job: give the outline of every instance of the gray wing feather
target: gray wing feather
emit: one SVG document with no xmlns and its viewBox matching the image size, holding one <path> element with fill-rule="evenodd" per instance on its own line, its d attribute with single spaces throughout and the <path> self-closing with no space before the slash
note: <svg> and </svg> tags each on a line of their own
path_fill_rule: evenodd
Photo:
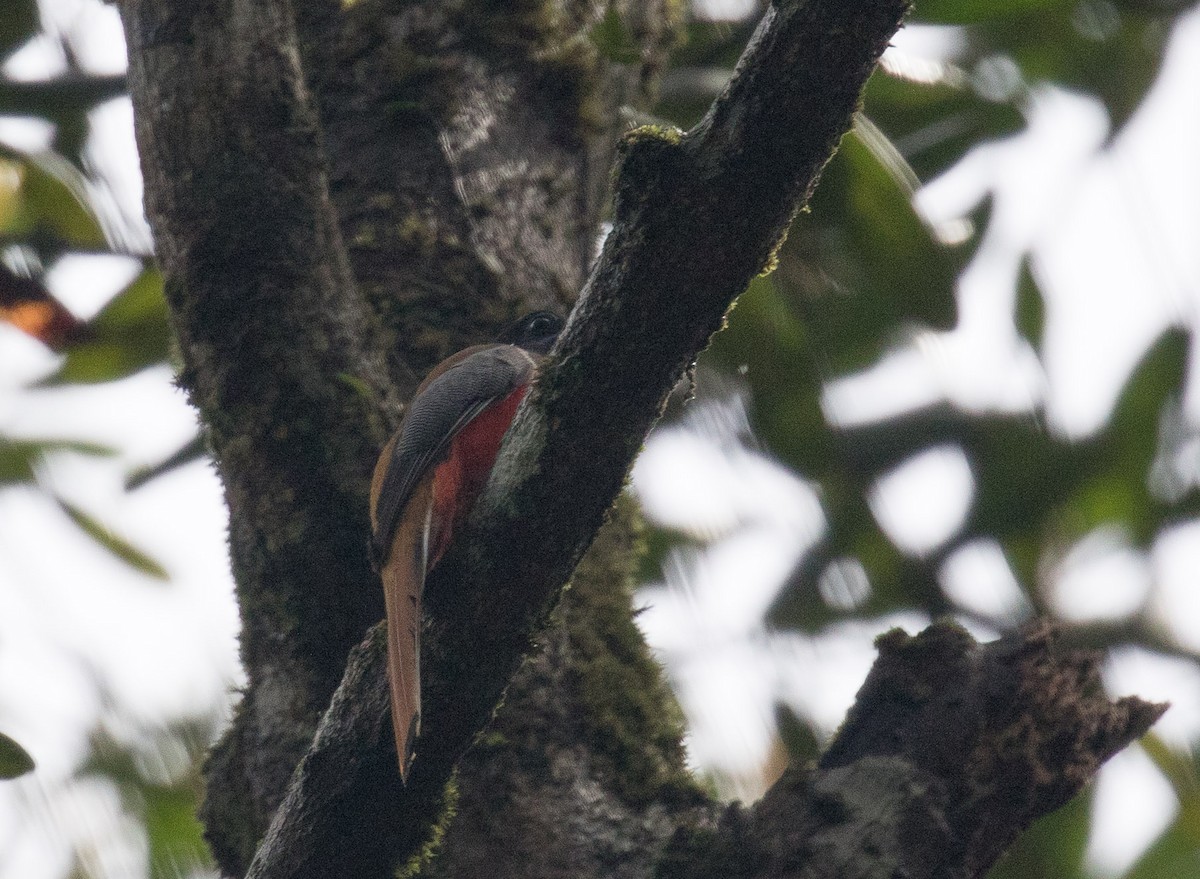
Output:
<svg viewBox="0 0 1200 879">
<path fill-rule="evenodd" d="M 504 345 L 479 351 L 447 369 L 414 398 L 406 415 L 380 490 L 376 515 L 377 527 L 374 537 L 374 546 L 379 564 L 384 565 L 400 517 L 416 486 L 429 470 L 443 460 L 455 435 L 492 403 L 503 398 L 529 379 L 535 363 L 528 354 L 516 346 Z"/>
</svg>

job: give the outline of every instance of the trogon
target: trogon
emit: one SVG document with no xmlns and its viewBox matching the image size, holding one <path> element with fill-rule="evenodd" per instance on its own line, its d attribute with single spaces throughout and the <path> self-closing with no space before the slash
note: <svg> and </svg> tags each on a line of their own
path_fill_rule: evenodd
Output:
<svg viewBox="0 0 1200 879">
<path fill-rule="evenodd" d="M 399 429 L 383 449 L 375 467 L 370 494 L 370 514 L 374 553 L 384 587 L 387 627 L 388 670 L 393 724 L 401 777 L 406 782 L 413 761 L 421 714 L 420 668 L 421 600 L 426 575 L 443 555 L 487 481 L 502 440 L 533 379 L 538 362 L 546 355 L 564 325 L 561 317 L 549 312 L 534 312 L 514 323 L 492 343 L 466 348 L 438 364 L 417 388 Z"/>
</svg>

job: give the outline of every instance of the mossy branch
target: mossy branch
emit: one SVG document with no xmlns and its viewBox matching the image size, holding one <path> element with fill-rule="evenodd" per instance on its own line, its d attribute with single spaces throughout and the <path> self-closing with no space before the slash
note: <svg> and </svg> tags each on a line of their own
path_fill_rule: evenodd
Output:
<svg viewBox="0 0 1200 879">
<path fill-rule="evenodd" d="M 730 806 L 717 825 L 681 826 L 659 863 L 659 879 L 748 879 L 783 875 L 820 879 L 856 876 L 866 879 L 982 877 L 1022 830 L 1072 797 L 1109 757 L 1146 732 L 1167 707 L 1127 697 L 1110 703 L 1100 682 L 1101 653 L 1071 649 L 1055 629 L 1045 624 L 982 646 L 955 624 L 942 621 L 914 638 L 896 629 L 877 640 L 880 655 L 838 735 L 816 767 L 789 770 L 752 809 Z"/>
</svg>

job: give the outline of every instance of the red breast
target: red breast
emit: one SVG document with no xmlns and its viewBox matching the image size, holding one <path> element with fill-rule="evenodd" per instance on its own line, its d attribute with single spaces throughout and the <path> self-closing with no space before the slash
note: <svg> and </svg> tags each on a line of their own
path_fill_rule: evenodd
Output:
<svg viewBox="0 0 1200 879">
<path fill-rule="evenodd" d="M 519 406 L 529 389 L 528 383 L 519 386 L 508 395 L 490 406 L 477 416 L 453 438 L 447 458 L 433 471 L 433 528 L 427 565 L 430 569 L 438 562 L 448 547 L 456 530 L 461 526 L 486 484 L 504 436 Z"/>
</svg>

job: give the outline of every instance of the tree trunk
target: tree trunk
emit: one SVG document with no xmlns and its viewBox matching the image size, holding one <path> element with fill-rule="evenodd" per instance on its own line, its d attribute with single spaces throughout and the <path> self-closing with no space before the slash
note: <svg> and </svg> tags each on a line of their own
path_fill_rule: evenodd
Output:
<svg viewBox="0 0 1200 879">
<path fill-rule="evenodd" d="M 906 646 L 894 638 L 854 717 L 818 771 L 789 774 L 755 809 L 724 808 L 703 795 L 685 773 L 677 713 L 630 615 L 637 515 L 621 503 L 556 604 L 670 388 L 719 324 L 731 300 L 764 265 L 848 125 L 863 84 L 907 7 L 902 0 L 777 2 L 765 18 L 734 82 L 693 133 L 643 128 L 624 139 L 613 234 L 588 280 L 625 105 L 645 104 L 680 21 L 678 0 L 490 2 L 123 0 L 147 203 L 185 366 L 182 381 L 201 413 L 225 484 L 248 684 L 233 722 L 209 759 L 203 820 L 220 868 L 228 876 L 386 876 L 398 862 L 429 876 L 872 875 L 978 875 L 1025 824 L 1075 790 L 1100 761 L 1153 720 L 1151 708 L 1082 697 L 1095 663 L 1054 652 L 1047 637 L 985 650 L 944 628 Z M 418 378 L 436 361 L 535 307 L 569 308 L 587 280 L 585 296 L 536 391 L 517 419 L 479 513 L 430 581 L 426 735 L 407 790 L 395 773 L 380 659 L 381 592 L 367 558 L 366 487 L 372 461 Z M 981 768 L 980 753 L 1019 720 L 1037 734 L 1077 743 L 1068 760 L 1013 755 Z M 914 741 L 962 702 L 982 705 L 932 765 Z M 588 36 L 599 21 L 616 22 L 638 50 L 636 63 L 609 61 Z M 1076 711 L 1037 701 L 1037 683 L 1058 674 Z M 949 659 L 964 669 L 950 702 L 928 697 Z M 1031 657 L 1018 674 L 1005 664 L 1006 650 Z M 879 722 L 902 730 L 892 737 L 863 734 Z M 982 697 L 1006 686 L 1003 711 Z"/>
</svg>

